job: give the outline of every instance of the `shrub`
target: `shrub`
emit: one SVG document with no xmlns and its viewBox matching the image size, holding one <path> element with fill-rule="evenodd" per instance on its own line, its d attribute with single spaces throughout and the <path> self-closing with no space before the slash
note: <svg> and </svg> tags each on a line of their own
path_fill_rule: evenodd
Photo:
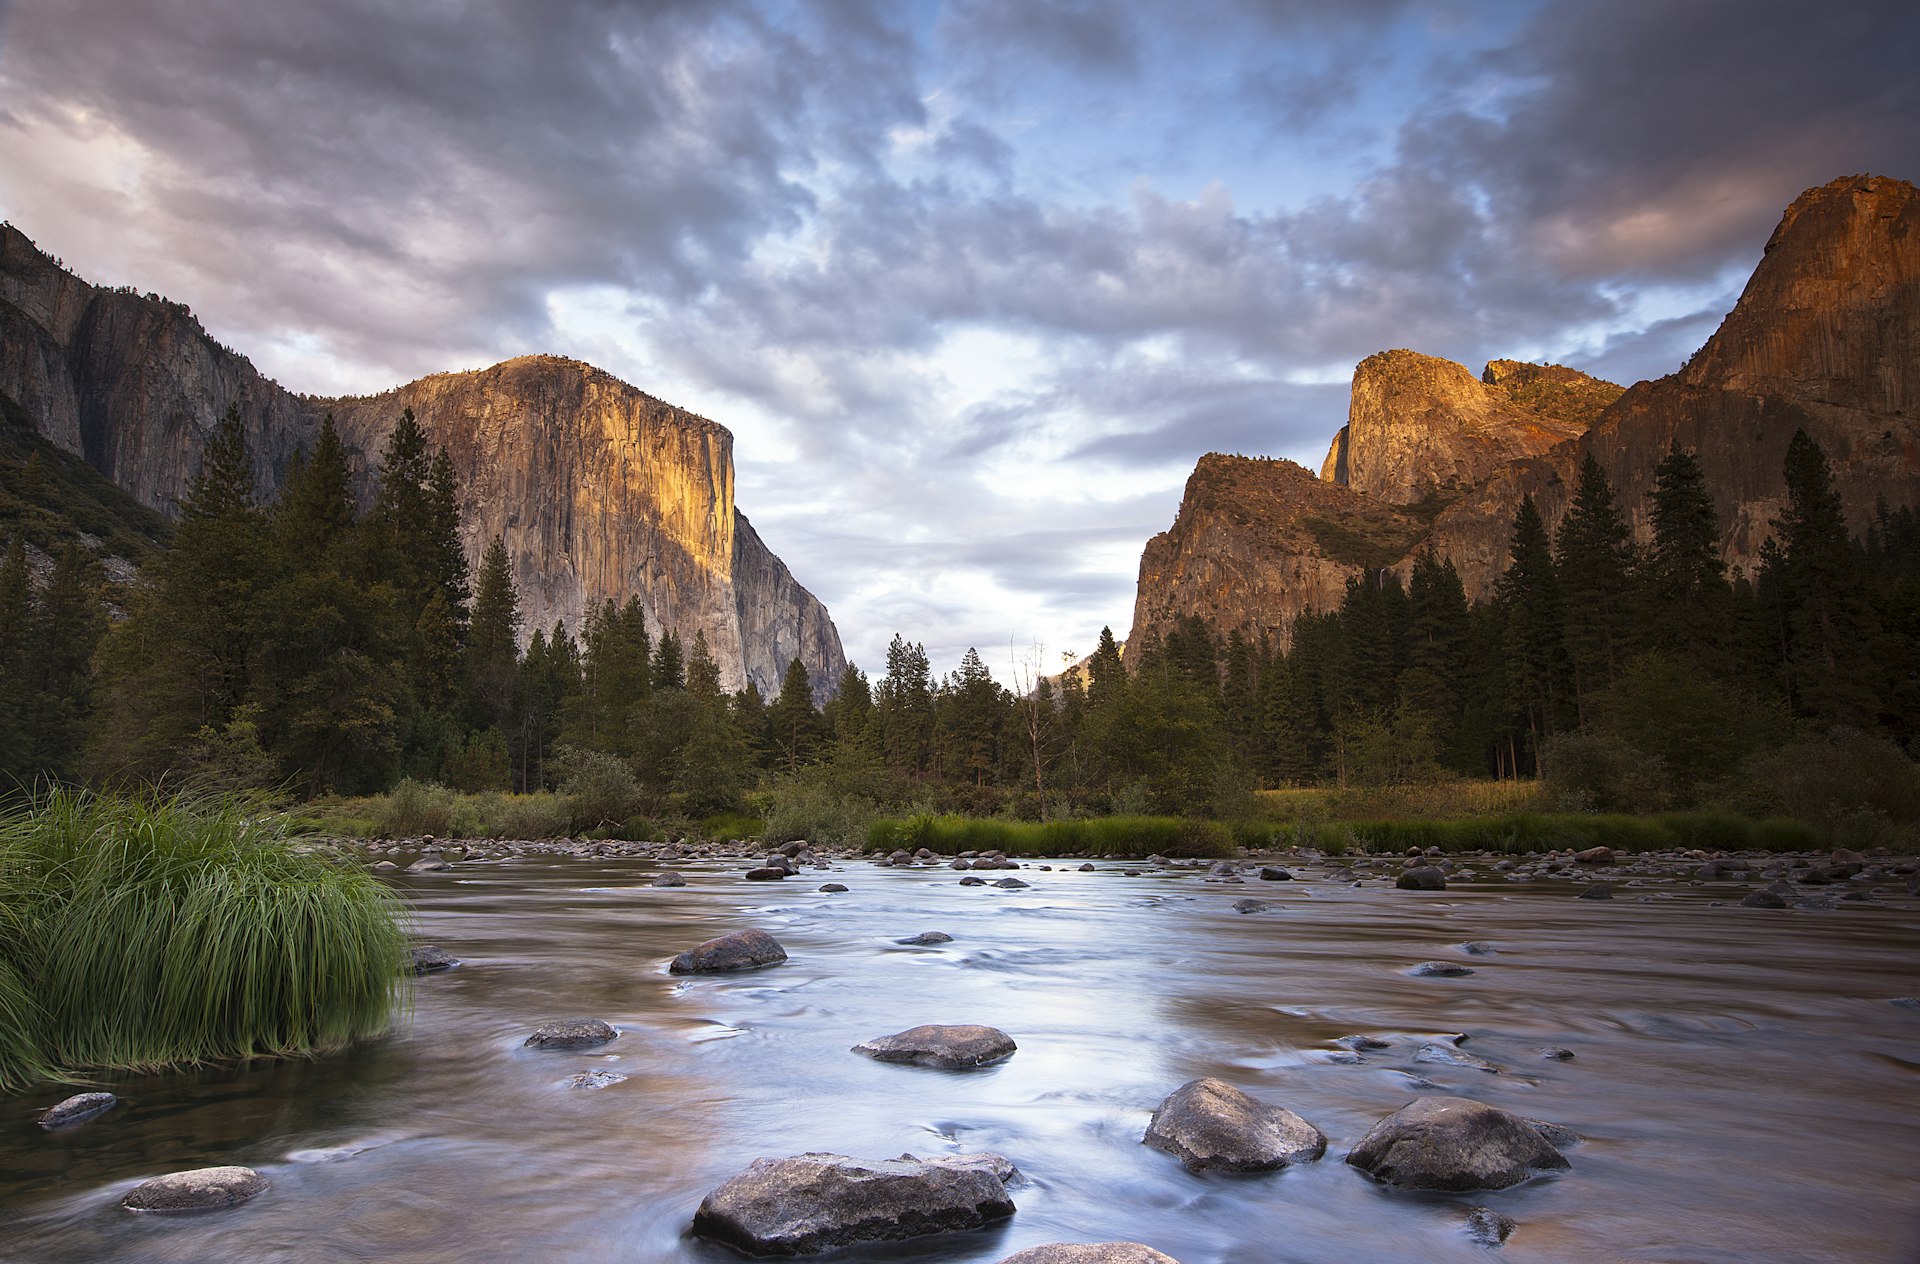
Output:
<svg viewBox="0 0 1920 1264">
<path fill-rule="evenodd" d="M 1885 823 L 1920 821 L 1920 768 L 1890 741 L 1857 730 L 1836 729 L 1822 737 L 1797 741 L 1749 759 L 1742 771 L 1747 792 L 1767 808 L 1814 824 L 1831 836 L 1844 826 L 1854 837 L 1894 832 L 1873 824 L 1870 818 L 1877 815 Z"/>
<path fill-rule="evenodd" d="M 489 837 L 512 839 L 548 839 L 565 837 L 570 833 L 571 817 L 569 804 L 558 795 L 546 792 L 504 796 L 497 819 L 497 831 Z"/>
<path fill-rule="evenodd" d="M 1564 811 L 1627 812 L 1657 810 L 1666 806 L 1671 796 L 1664 760 L 1608 733 L 1585 732 L 1558 735 L 1544 742 L 1541 753 L 1542 781 L 1555 806 Z"/>
<path fill-rule="evenodd" d="M 259 1055 L 308 1054 L 384 1029 L 403 979 L 404 937 L 393 896 L 361 869 L 291 848 L 278 817 L 252 814 L 240 800 L 124 800 L 62 791 L 0 820 L 0 1056 L 0 1089 L 17 1088 L 33 1077 L 91 1068 L 150 1069 Z"/>
<path fill-rule="evenodd" d="M 455 792 L 435 783 L 423 783 L 409 778 L 403 780 L 391 791 L 375 813 L 377 831 L 386 837 L 451 836 L 456 800 Z"/>
<path fill-rule="evenodd" d="M 636 814 L 642 803 L 642 792 L 630 766 L 618 756 L 585 748 L 562 745 L 556 748 L 550 764 L 559 774 L 561 794 L 566 798 L 573 825 L 578 828 L 591 829 L 623 823 Z"/>
</svg>

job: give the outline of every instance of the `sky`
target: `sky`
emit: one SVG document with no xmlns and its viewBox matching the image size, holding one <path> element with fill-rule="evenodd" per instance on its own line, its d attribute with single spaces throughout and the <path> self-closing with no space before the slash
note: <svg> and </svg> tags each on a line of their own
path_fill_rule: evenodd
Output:
<svg viewBox="0 0 1920 1264">
<path fill-rule="evenodd" d="M 1375 351 L 1402 346 L 1479 366 L 1496 357 L 1563 362 L 1624 384 L 1674 371 L 1729 311 L 1781 212 L 1803 188 L 1861 172 L 1920 179 L 1920 7 L 1904 0 L 1589 0 L 1571 3 L 1366 0 L 991 0 L 753 3 L 748 0 L 0 0 L 0 214 L 88 280 L 167 294 L 287 388 L 313 394 L 374 393 L 420 376 L 542 351 L 586 360 L 734 432 L 738 506 L 836 620 L 850 657 L 877 676 L 893 633 L 924 643 L 938 672 L 973 645 L 1004 681 L 1015 664 L 1090 652 L 1103 624 L 1126 635 L 1142 545 L 1174 520 L 1186 474 L 1206 451 L 1291 457 L 1315 469 L 1345 415 L 1352 366 Z"/>
</svg>

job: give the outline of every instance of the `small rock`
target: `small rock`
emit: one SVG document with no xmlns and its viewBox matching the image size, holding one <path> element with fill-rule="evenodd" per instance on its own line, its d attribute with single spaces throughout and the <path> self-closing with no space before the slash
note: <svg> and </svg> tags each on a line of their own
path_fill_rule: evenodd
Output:
<svg viewBox="0 0 1920 1264">
<path fill-rule="evenodd" d="M 443 949 L 430 945 L 415 945 L 410 948 L 409 965 L 410 972 L 415 975 L 423 975 L 451 969 L 461 964 L 459 960 Z"/>
<path fill-rule="evenodd" d="M 1915 1012 L 1920 1012 L 1920 998 L 1902 997 L 1889 1000 L 1890 1005 Z"/>
<path fill-rule="evenodd" d="M 973 866 L 972 861 L 966 858 L 956 858 L 948 867 L 953 870 L 963 871 L 971 869 Z"/>
<path fill-rule="evenodd" d="M 396 871 L 400 867 L 390 860 L 382 859 L 372 864 L 370 867 L 373 871 L 382 872 Z"/>
<path fill-rule="evenodd" d="M 988 885 L 986 880 L 970 874 L 959 880 L 958 885 L 965 887 L 975 887 Z"/>
<path fill-rule="evenodd" d="M 1030 887 L 1029 883 L 1014 877 L 1006 877 L 991 883 L 994 887 L 1009 889 L 1022 889 Z"/>
<path fill-rule="evenodd" d="M 1541 1172 L 1568 1169 L 1570 1163 L 1525 1119 L 1494 1107 L 1457 1096 L 1417 1100 L 1377 1123 L 1345 1159 L 1383 1183 L 1415 1189 L 1459 1191 L 1507 1188 Z"/>
<path fill-rule="evenodd" d="M 915 935 L 894 941 L 904 945 L 930 945 L 951 942 L 953 938 L 950 934 L 938 931 L 925 931 Z"/>
<path fill-rule="evenodd" d="M 1353 1034 L 1336 1038 L 1332 1043 L 1350 1050 L 1359 1051 L 1377 1050 L 1388 1048 L 1390 1042 L 1371 1036 L 1360 1034 Z"/>
<path fill-rule="evenodd" d="M 1496 1074 L 1500 1072 L 1500 1068 L 1491 1062 L 1455 1048 L 1433 1044 L 1428 1044 L 1421 1047 L 1415 1055 L 1415 1062 L 1458 1066 Z"/>
<path fill-rule="evenodd" d="M 1574 1052 L 1564 1047 L 1550 1046 L 1538 1048 L 1539 1056 L 1545 1059 L 1560 1061 L 1569 1061 L 1575 1058 Z"/>
<path fill-rule="evenodd" d="M 1468 1214 L 1466 1225 L 1467 1234 L 1477 1243 L 1490 1248 L 1502 1245 L 1511 1235 L 1518 1224 L 1508 1216 L 1485 1207 L 1476 1207 Z"/>
<path fill-rule="evenodd" d="M 668 969 L 674 974 L 727 972 L 775 965 L 788 960 L 785 950 L 771 935 L 756 929 L 733 932 L 710 940 L 674 958 Z"/>
<path fill-rule="evenodd" d="M 1576 898 L 1588 900 L 1610 900 L 1614 897 L 1611 886 L 1605 883 L 1595 883 L 1582 890 Z"/>
<path fill-rule="evenodd" d="M 1757 889 L 1747 894 L 1740 902 L 1743 907 L 1758 908 L 1781 909 L 1788 907 L 1788 900 L 1782 896 L 1768 889 Z"/>
<path fill-rule="evenodd" d="M 1223 1081 L 1209 1077 L 1190 1081 L 1165 1098 L 1155 1110 L 1142 1143 L 1179 1157 L 1190 1171 L 1219 1170 L 1250 1172 L 1272 1170 L 1322 1157 L 1327 1139 L 1315 1127 L 1290 1110 L 1265 1104 Z"/>
<path fill-rule="evenodd" d="M 744 876 L 747 880 L 756 881 L 781 880 L 788 876 L 789 871 L 783 866 L 761 866 L 746 871 Z"/>
<path fill-rule="evenodd" d="M 589 1018 L 572 1018 L 543 1024 L 523 1042 L 524 1046 L 546 1048 L 579 1048 L 596 1046 L 614 1040 L 619 1034 L 615 1028 L 601 1020 Z"/>
<path fill-rule="evenodd" d="M 1142 870 L 1129 868 L 1122 870 L 1122 876 L 1135 877 L 1142 876 Z"/>
<path fill-rule="evenodd" d="M 1001 1260 L 997 1264 L 1180 1264 L 1177 1260 L 1142 1244 L 1130 1242 L 1109 1242 L 1094 1244 L 1047 1244 L 1026 1249 Z"/>
<path fill-rule="evenodd" d="M 692 1232 L 758 1255 L 809 1254 L 865 1241 L 895 1240 L 925 1234 L 976 1229 L 1011 1216 L 1016 1209 L 1004 1186 L 1017 1174 L 1011 1163 L 995 1154 L 863 1161 L 836 1154 L 810 1153 L 787 1158 L 762 1159 L 706 1196 L 693 1219 Z"/>
<path fill-rule="evenodd" d="M 843 893 L 847 892 L 849 888 L 843 884 L 835 882 L 829 882 L 819 887 L 818 890 L 823 893 Z"/>
<path fill-rule="evenodd" d="M 1566 1126 L 1543 1120 L 1527 1118 L 1523 1121 L 1551 1145 L 1557 1148 L 1564 1148 L 1579 1144 L 1582 1139 L 1576 1132 Z"/>
<path fill-rule="evenodd" d="M 247 1201 L 267 1189 L 270 1183 L 256 1171 L 242 1166 L 218 1166 L 168 1174 L 145 1181 L 128 1193 L 121 1202 L 124 1207 L 136 1212 L 178 1212 L 217 1209 Z"/>
<path fill-rule="evenodd" d="M 1458 945 L 1459 949 L 1467 954 L 1477 956 L 1496 955 L 1498 951 L 1495 945 L 1486 941 L 1470 941 Z"/>
<path fill-rule="evenodd" d="M 853 1047 L 853 1051 L 884 1062 L 906 1063 L 948 1070 L 972 1069 L 1004 1061 L 1018 1049 L 1016 1043 L 1001 1030 L 981 1025 L 922 1025 L 894 1035 L 878 1038 Z"/>
<path fill-rule="evenodd" d="M 1366 1061 L 1360 1053 L 1352 1050 L 1341 1049 L 1325 1054 L 1325 1061 L 1331 1064 L 1340 1065 L 1358 1065 Z"/>
<path fill-rule="evenodd" d="M 1078 870 L 1080 872 L 1095 872 L 1097 867 L 1090 863 L 1083 863 Z"/>
<path fill-rule="evenodd" d="M 685 878 L 677 872 L 669 871 L 663 871 L 653 878 L 650 885 L 656 888 L 664 888 L 683 887 L 687 885 Z"/>
<path fill-rule="evenodd" d="M 1258 875 L 1262 881 L 1292 881 L 1294 876 L 1285 868 L 1268 866 L 1260 868 Z"/>
<path fill-rule="evenodd" d="M 116 1106 L 119 1100 L 116 1095 L 106 1092 L 90 1092 L 71 1096 L 41 1112 L 35 1122 L 44 1130 L 51 1131 L 80 1124 L 95 1118 Z"/>
<path fill-rule="evenodd" d="M 1396 888 L 1407 890 L 1446 890 L 1445 874 L 1439 869 L 1432 866 L 1418 866 L 1405 871 L 1396 879 Z"/>
<path fill-rule="evenodd" d="M 1271 907 L 1262 901 L 1251 899 L 1244 899 L 1235 901 L 1232 907 L 1238 914 L 1250 914 L 1260 912 Z"/>
<path fill-rule="evenodd" d="M 571 1076 L 566 1081 L 568 1088 L 596 1090 L 627 1081 L 628 1076 L 621 1073 L 603 1070 L 597 1070 Z"/>
<path fill-rule="evenodd" d="M 438 872 L 450 870 L 453 866 L 444 859 L 436 855 L 427 855 L 418 859 L 406 867 L 406 872 L 413 873 Z"/>
<path fill-rule="evenodd" d="M 1577 863 L 1600 865 L 1613 864 L 1615 857 L 1615 852 L 1608 846 L 1597 846 L 1580 851 L 1574 855 L 1574 859 Z"/>
<path fill-rule="evenodd" d="M 1408 974 L 1415 977 L 1462 977 L 1476 973 L 1473 969 L 1453 962 L 1435 961 L 1425 961 L 1409 969 Z"/>
</svg>

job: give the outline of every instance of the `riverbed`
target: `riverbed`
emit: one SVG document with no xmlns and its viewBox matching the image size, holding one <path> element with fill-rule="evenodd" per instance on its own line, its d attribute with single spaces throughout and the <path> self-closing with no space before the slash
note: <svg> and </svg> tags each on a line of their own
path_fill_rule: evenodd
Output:
<svg viewBox="0 0 1920 1264">
<path fill-rule="evenodd" d="M 996 1150 L 1019 1166 L 1015 1217 L 993 1230 L 843 1251 L 830 1260 L 985 1264 L 1039 1242 L 1137 1239 L 1189 1264 L 1385 1264 L 1464 1261 L 1914 1264 L 1920 1254 L 1920 1012 L 1889 1002 L 1920 993 L 1920 903 L 1889 886 L 1856 907 L 1777 910 L 1738 907 L 1745 885 L 1652 879 L 1607 901 L 1579 900 L 1570 883 L 1475 881 L 1430 893 L 1348 883 L 1311 864 L 1290 882 L 1209 883 L 1202 870 L 1106 862 L 1021 868 L 1028 889 L 962 886 L 952 869 L 842 862 L 778 882 L 747 882 L 735 861 L 680 863 L 687 887 L 653 888 L 648 860 L 533 856 L 392 879 L 413 906 L 417 938 L 450 950 L 463 964 L 416 981 L 411 1008 L 390 1036 L 322 1060 L 109 1081 L 124 1104 L 91 1124 L 43 1135 L 31 1116 L 69 1091 L 51 1087 L 9 1099 L 0 1141 L 0 1259 L 15 1264 L 112 1261 L 695 1262 L 743 1258 L 686 1234 L 701 1196 L 757 1158 L 826 1150 L 867 1158 Z M 1503 1191 L 1462 1196 L 1395 1192 L 1340 1161 L 1374 1122 L 1423 1094 L 1468 1096 L 1576 1130 L 1570 1171 Z M 1140 1140 L 1154 1105 L 1196 1076 L 1215 1076 L 1305 1117 L 1330 1138 L 1325 1160 L 1263 1175 L 1196 1175 Z M 924 1023 L 987 1023 L 1018 1041 L 1010 1061 L 967 1073 L 879 1063 L 849 1052 L 856 1043 Z M 142 1178 L 217 1163 L 256 1167 L 273 1187 L 244 1207 L 189 1216 L 134 1216 L 118 1202 Z M 706 938 L 751 926 L 773 933 L 791 954 L 785 965 L 727 976 L 671 976 L 665 963 Z M 604 1018 L 622 1033 L 611 1045 L 570 1053 L 522 1046 L 545 1019 Z M 1504 1212 L 1519 1228 L 1497 1252 L 1474 1243 L 1462 1226 L 1476 1205 Z M 1415 1060 L 1424 1046 L 1471 1052 L 1498 1072 Z M 1390 1042 L 1356 1062 L 1334 1041 L 1353 1033 Z M 1469 966 L 1465 977 L 1416 977 L 1409 968 L 1432 959 Z M 569 1078 L 597 1070 L 627 1077 L 600 1088 L 570 1087 Z M 931 929 L 954 938 L 926 947 L 895 942 Z"/>
</svg>

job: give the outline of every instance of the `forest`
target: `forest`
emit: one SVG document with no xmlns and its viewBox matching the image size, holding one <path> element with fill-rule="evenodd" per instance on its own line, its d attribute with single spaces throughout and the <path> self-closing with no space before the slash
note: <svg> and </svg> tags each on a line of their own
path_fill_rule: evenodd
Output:
<svg viewBox="0 0 1920 1264">
<path fill-rule="evenodd" d="M 942 812 L 1037 821 L 1124 813 L 1235 819 L 1259 812 L 1259 791 L 1300 786 L 1376 787 L 1539 777 L 1559 810 L 1637 812 L 1700 808 L 1831 818 L 1837 811 L 1913 820 L 1911 746 L 1920 727 L 1920 517 L 1879 504 L 1864 539 L 1850 539 L 1827 456 L 1801 432 L 1782 469 L 1785 503 L 1754 574 L 1729 573 L 1720 559 L 1718 515 L 1691 453 L 1670 451 L 1648 493 L 1652 541 L 1636 547 L 1616 492 L 1589 457 L 1570 508 L 1551 534 L 1529 498 L 1513 519 L 1509 565 L 1490 601 L 1470 604 L 1452 564 L 1425 553 L 1404 580 L 1389 570 L 1351 580 L 1340 608 L 1299 618 L 1286 645 L 1218 634 L 1193 617 L 1123 654 L 1108 629 L 1090 659 L 1052 680 L 1038 676 L 1037 652 L 1008 665 L 1031 688 L 1005 689 L 976 650 L 937 676 L 922 645 L 896 634 L 877 680 L 850 665 L 820 709 L 804 665 L 791 663 L 777 696 L 725 691 L 704 640 L 649 627 L 637 598 L 592 611 L 582 627 L 523 630 L 506 548 L 496 539 L 473 574 L 462 552 L 452 465 L 406 413 L 381 454 L 370 506 L 356 507 L 347 455 L 329 420 L 270 504 L 256 493 L 244 432 L 231 412 L 219 428 L 172 532 L 133 585 L 108 585 L 91 551 L 70 541 L 36 584 L 18 530 L 0 561 L 0 679 L 0 779 L 16 795 L 46 783 L 245 789 L 357 805 L 368 828 L 647 834 L 662 825 L 850 839 L 879 814 Z M 488 796 L 489 820 L 451 818 L 460 796 Z"/>
</svg>

